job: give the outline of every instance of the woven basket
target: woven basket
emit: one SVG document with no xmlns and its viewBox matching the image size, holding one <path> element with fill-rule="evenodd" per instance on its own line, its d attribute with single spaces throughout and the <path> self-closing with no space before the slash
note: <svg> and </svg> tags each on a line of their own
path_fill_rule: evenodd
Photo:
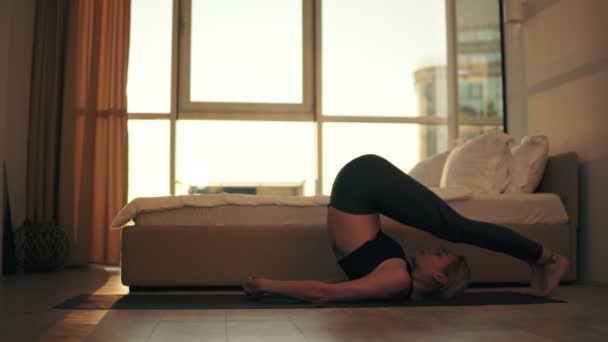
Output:
<svg viewBox="0 0 608 342">
<path fill-rule="evenodd" d="M 66 233 L 54 224 L 50 223 L 33 223 L 27 222 L 15 231 L 15 243 L 18 266 L 28 272 L 52 271 L 62 267 L 65 263 L 69 254 L 69 241 Z"/>
</svg>

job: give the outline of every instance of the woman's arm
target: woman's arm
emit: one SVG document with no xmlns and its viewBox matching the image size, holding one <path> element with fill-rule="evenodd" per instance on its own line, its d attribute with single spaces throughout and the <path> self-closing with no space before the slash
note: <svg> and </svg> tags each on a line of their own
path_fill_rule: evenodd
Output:
<svg viewBox="0 0 608 342">
<path fill-rule="evenodd" d="M 258 298 L 265 293 L 287 296 L 307 301 L 318 303 L 322 303 L 336 301 L 346 301 L 362 299 L 381 299 L 402 297 L 408 292 L 410 280 L 409 275 L 405 270 L 397 269 L 371 272 L 368 276 L 359 279 L 338 283 L 329 283 L 307 280 L 287 281 L 250 277 L 243 287 L 247 295 Z"/>
<path fill-rule="evenodd" d="M 331 284 L 319 281 L 306 280 L 286 281 L 269 279 L 265 279 L 262 283 L 262 290 L 267 293 L 287 296 L 315 303 L 329 302 L 332 298 L 329 298 L 329 289 Z"/>
</svg>

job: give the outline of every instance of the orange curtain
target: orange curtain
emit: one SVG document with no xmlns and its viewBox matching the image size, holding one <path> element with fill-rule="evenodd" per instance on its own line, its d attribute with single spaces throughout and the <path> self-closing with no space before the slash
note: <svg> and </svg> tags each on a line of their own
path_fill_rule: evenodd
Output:
<svg viewBox="0 0 608 342">
<path fill-rule="evenodd" d="M 84 265 L 88 263 L 119 264 L 120 256 L 120 232 L 108 229 L 112 219 L 127 202 L 127 129 L 126 96 L 130 10 L 130 0 L 71 0 L 69 4 L 63 99 L 59 184 L 58 223 L 68 234 L 72 243 L 68 265 Z"/>
</svg>

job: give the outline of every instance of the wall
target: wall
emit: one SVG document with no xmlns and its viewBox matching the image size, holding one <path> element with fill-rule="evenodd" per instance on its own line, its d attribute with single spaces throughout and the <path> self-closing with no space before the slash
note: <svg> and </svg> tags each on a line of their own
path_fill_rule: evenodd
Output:
<svg viewBox="0 0 608 342">
<path fill-rule="evenodd" d="M 569 151 L 577 152 L 580 159 L 580 232 L 579 255 L 582 280 L 590 282 L 608 283 L 608 268 L 603 265 L 604 255 L 603 250 L 608 241 L 608 211 L 602 207 L 608 188 L 606 177 L 608 166 L 608 40 L 608 0 L 528 0 L 526 21 L 520 27 L 521 31 L 520 40 L 513 39 L 506 49 L 520 50 L 520 55 L 511 57 L 511 68 L 525 73 L 524 80 L 513 80 L 512 87 L 520 86 L 526 93 L 525 99 L 514 97 L 514 106 L 526 107 L 520 111 L 509 111 L 509 118 L 514 120 L 514 129 L 519 134 L 545 134 L 549 137 L 551 154 Z M 511 34 L 517 29 L 509 28 Z"/>
<path fill-rule="evenodd" d="M 7 160 L 7 174 L 9 182 L 10 201 L 13 219 L 13 224 L 15 228 L 23 223 L 25 215 L 26 177 L 27 163 L 27 140 L 29 109 L 30 81 L 34 24 L 35 0 L 2 0 L 0 10 L 0 66 L 2 70 L 0 74 L 0 160 Z M 0 189 L 4 192 L 3 185 Z"/>
</svg>

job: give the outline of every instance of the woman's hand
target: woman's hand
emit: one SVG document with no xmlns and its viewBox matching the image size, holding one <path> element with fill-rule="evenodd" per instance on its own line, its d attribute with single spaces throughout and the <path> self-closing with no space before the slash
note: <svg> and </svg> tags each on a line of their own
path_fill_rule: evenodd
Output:
<svg viewBox="0 0 608 342">
<path fill-rule="evenodd" d="M 251 298 L 254 299 L 259 299 L 263 296 L 265 292 L 262 289 L 262 282 L 263 278 L 258 278 L 255 276 L 250 276 L 247 280 L 243 285 L 243 289 L 245 293 L 246 296 Z"/>
</svg>

